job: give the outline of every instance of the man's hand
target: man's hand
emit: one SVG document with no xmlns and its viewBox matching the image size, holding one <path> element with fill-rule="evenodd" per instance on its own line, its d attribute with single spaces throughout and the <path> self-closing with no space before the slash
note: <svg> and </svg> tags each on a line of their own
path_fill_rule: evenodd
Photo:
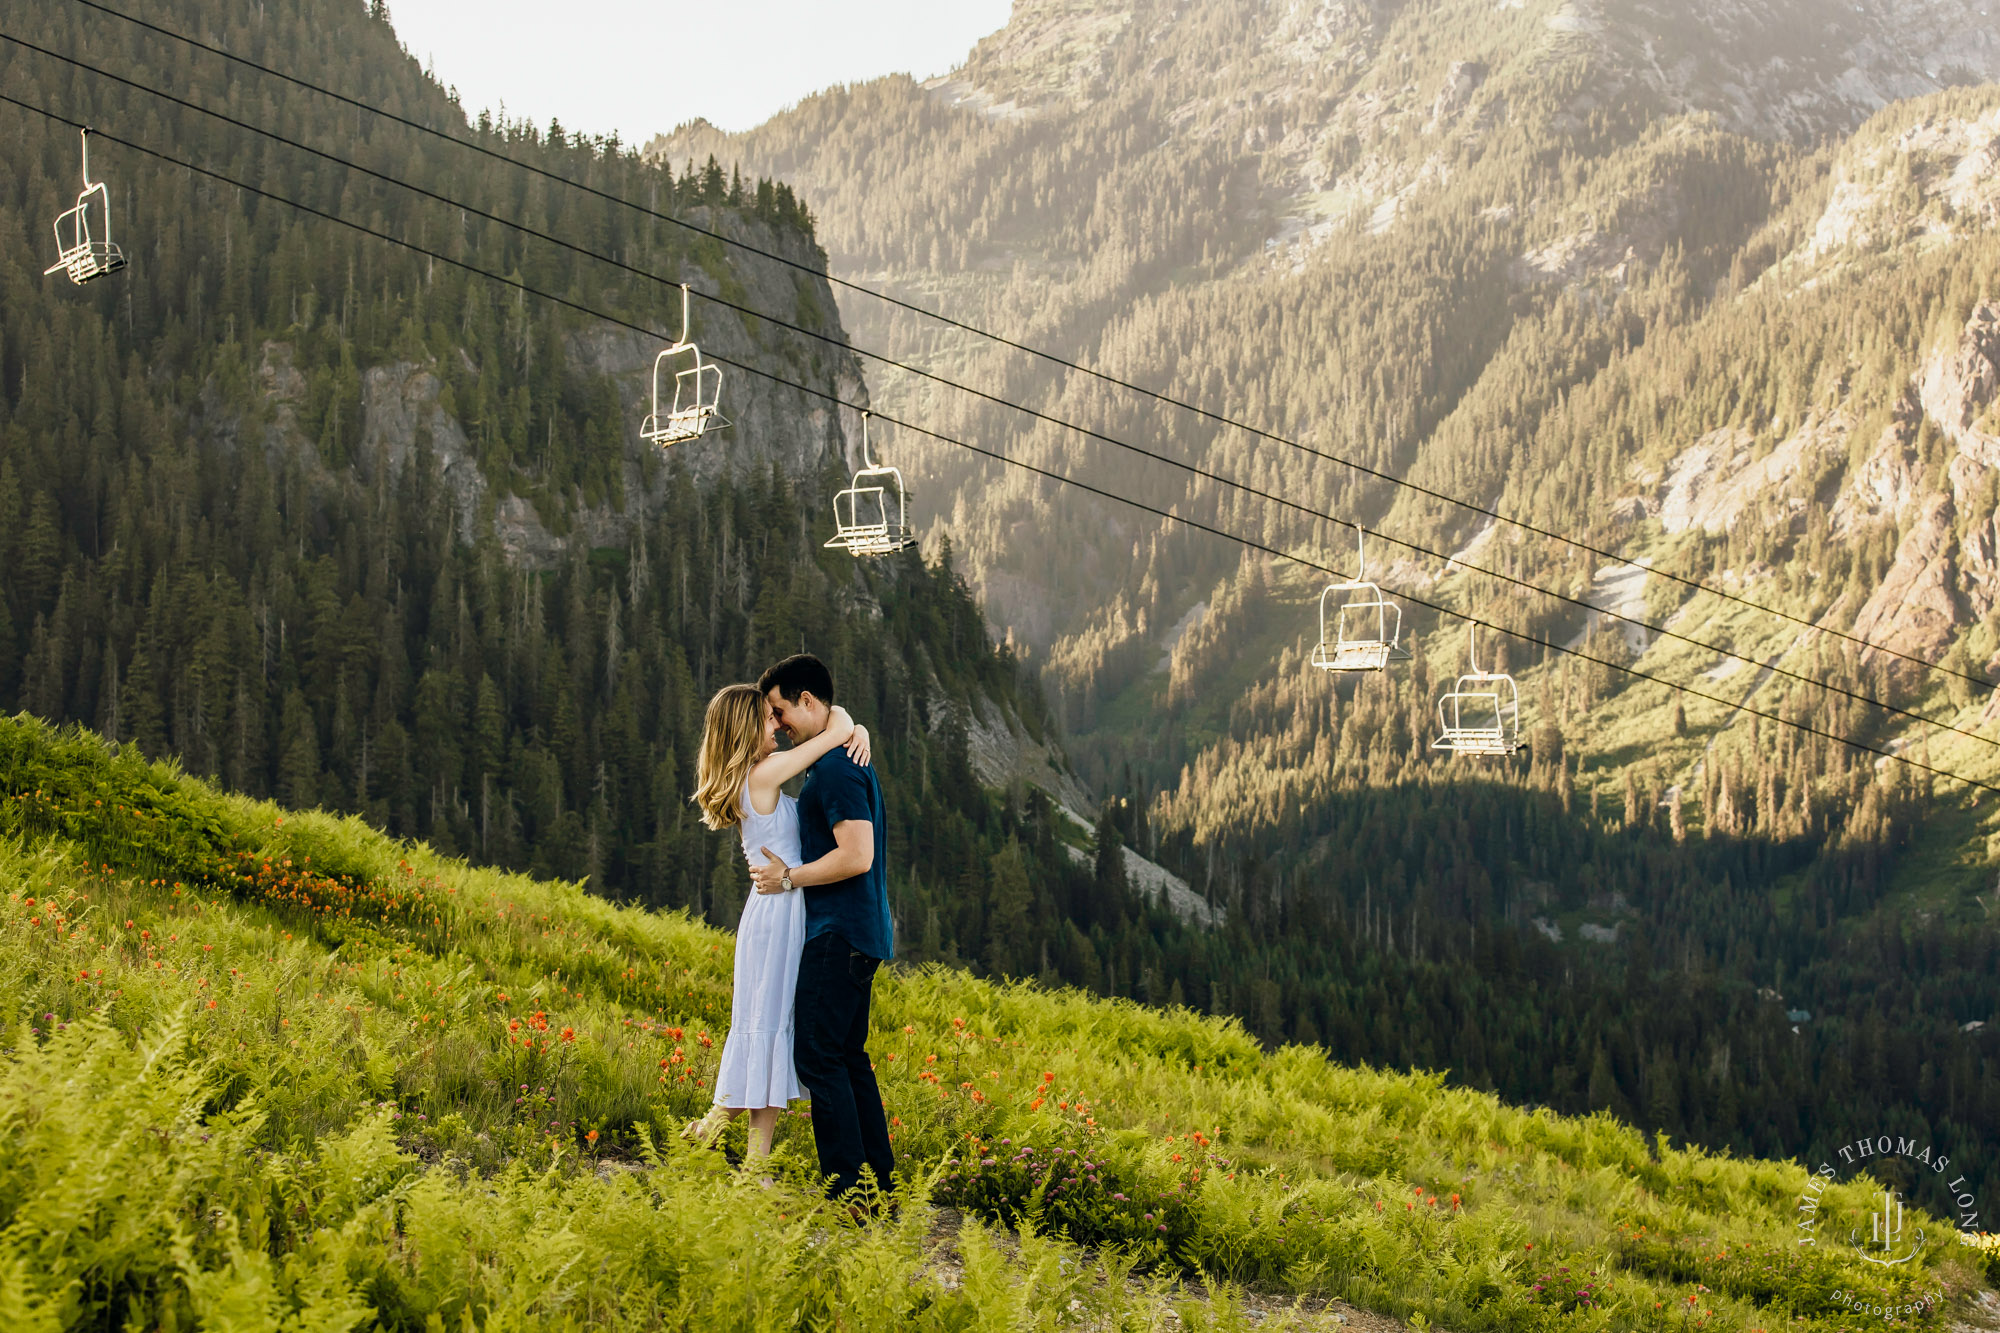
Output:
<svg viewBox="0 0 2000 1333">
<path fill-rule="evenodd" d="M 790 868 L 766 847 L 760 847 L 760 851 L 767 859 L 765 864 L 751 867 L 751 875 L 757 892 L 765 894 L 783 893 L 787 891 L 783 881 Z"/>
<path fill-rule="evenodd" d="M 800 889 L 836 883 L 865 873 L 872 867 L 874 856 L 873 824 L 866 820 L 845 820 L 833 826 L 836 847 L 817 860 L 798 867 L 788 867 L 765 846 L 759 849 L 767 859 L 766 864 L 752 867 L 751 874 L 757 891 L 761 893 L 785 892 L 783 881 L 789 871 L 793 889 Z"/>
</svg>

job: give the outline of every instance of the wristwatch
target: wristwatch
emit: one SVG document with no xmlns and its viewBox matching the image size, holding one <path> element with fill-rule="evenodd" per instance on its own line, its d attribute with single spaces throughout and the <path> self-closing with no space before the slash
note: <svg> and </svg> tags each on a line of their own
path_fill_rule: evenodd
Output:
<svg viewBox="0 0 2000 1333">
<path fill-rule="evenodd" d="M 788 869 L 781 877 L 781 886 L 784 891 L 792 891 L 795 887 L 791 878 Z"/>
</svg>

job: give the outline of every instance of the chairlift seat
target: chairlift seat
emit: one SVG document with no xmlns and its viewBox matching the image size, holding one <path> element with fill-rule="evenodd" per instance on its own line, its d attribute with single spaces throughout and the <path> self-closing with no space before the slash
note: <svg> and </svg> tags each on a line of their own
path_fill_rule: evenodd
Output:
<svg viewBox="0 0 2000 1333">
<path fill-rule="evenodd" d="M 642 422 L 641 437 L 649 443 L 663 448 L 697 439 L 707 430 L 722 428 L 732 424 L 719 414 L 721 371 L 717 365 L 701 362 L 698 351 L 691 343 L 662 351 L 656 359 L 654 375 L 654 410 Z M 683 352 L 694 354 L 694 364 L 674 372 L 674 390 L 668 410 L 664 414 L 660 410 L 662 375 L 671 358 Z"/>
<path fill-rule="evenodd" d="M 823 545 L 829 549 L 845 549 L 857 557 L 888 555 L 917 544 L 918 539 L 909 524 L 907 514 L 908 492 L 899 469 L 892 466 L 879 466 L 873 463 L 869 429 L 870 413 L 864 411 L 861 418 L 863 467 L 854 473 L 850 486 L 835 495 L 833 502 L 837 533 Z"/>
<path fill-rule="evenodd" d="M 1312 667 L 1332 672 L 1381 671 L 1393 661 L 1407 660 L 1411 654 L 1400 647 L 1401 607 L 1383 595 L 1379 586 L 1366 578 L 1365 531 L 1357 525 L 1357 571 L 1355 579 L 1327 586 L 1320 600 L 1320 636 L 1311 658 Z M 1329 636 L 1329 608 L 1333 609 Z"/>
<path fill-rule="evenodd" d="M 1385 669 L 1393 661 L 1407 660 L 1410 654 L 1399 646 L 1401 608 L 1385 598 L 1375 583 L 1359 581 L 1331 585 L 1323 591 L 1321 602 L 1321 635 L 1311 657 L 1312 667 L 1333 672 L 1377 671 Z M 1331 618 L 1334 633 L 1329 637 L 1329 607 L 1335 597 L 1341 598 Z"/>
<path fill-rule="evenodd" d="M 1455 688 L 1439 698 L 1438 709 L 1441 733 L 1434 741 L 1431 748 L 1466 755 L 1512 755 L 1522 749 L 1518 726 L 1518 693 L 1511 676 L 1501 673 L 1475 673 L 1460 677 Z"/>
<path fill-rule="evenodd" d="M 1468 646 L 1471 670 L 1458 678 L 1454 688 L 1438 698 L 1439 735 L 1430 748 L 1460 755 L 1513 756 L 1526 748 L 1519 737 L 1519 692 L 1513 677 L 1505 672 L 1489 672 L 1478 669 L 1476 653 L 1476 622 L 1468 622 Z"/>
<path fill-rule="evenodd" d="M 824 544 L 827 549 L 845 549 L 856 556 L 886 555 L 918 543 L 906 522 L 907 493 L 899 470 L 892 467 L 869 467 L 855 473 L 852 485 L 835 496 L 836 535 Z"/>
<path fill-rule="evenodd" d="M 652 411 L 642 420 L 641 439 L 663 448 L 698 439 L 708 430 L 724 428 L 732 424 L 719 414 L 722 371 L 718 365 L 702 360 L 698 347 L 689 338 L 689 287 L 682 283 L 682 326 L 679 338 L 656 356 L 652 380 Z M 673 388 L 670 397 L 664 392 L 670 379 Z"/>
<path fill-rule="evenodd" d="M 111 239 L 111 214 L 107 190 L 102 182 L 91 183 L 88 171 L 88 133 L 86 129 L 82 134 L 82 173 L 84 185 L 73 208 L 60 215 L 52 225 L 58 253 L 57 262 L 44 270 L 44 276 L 62 272 L 78 285 L 126 268 L 126 259 L 120 246 Z"/>
</svg>

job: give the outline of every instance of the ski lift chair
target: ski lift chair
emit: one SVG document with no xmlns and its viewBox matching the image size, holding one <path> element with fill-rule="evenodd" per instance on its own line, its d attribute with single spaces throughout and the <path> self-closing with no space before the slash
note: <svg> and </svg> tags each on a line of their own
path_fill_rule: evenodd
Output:
<svg viewBox="0 0 2000 1333">
<path fill-rule="evenodd" d="M 1518 691 L 1511 674 L 1479 671 L 1476 656 L 1476 621 L 1468 624 L 1468 645 L 1472 671 L 1459 677 L 1453 689 L 1439 698 L 1438 710 L 1441 732 L 1431 748 L 1462 755 L 1512 755 L 1525 748 L 1520 740 Z"/>
<path fill-rule="evenodd" d="M 1401 606 L 1385 598 L 1379 586 L 1366 580 L 1364 533 L 1357 525 L 1358 570 L 1354 581 L 1332 584 L 1323 591 L 1320 606 L 1320 636 L 1311 658 L 1311 666 L 1331 672 L 1380 671 L 1392 661 L 1407 660 L 1410 654 L 1399 646 Z M 1333 636 L 1328 635 L 1330 607 Z"/>
<path fill-rule="evenodd" d="M 898 468 L 874 465 L 871 457 L 868 425 L 869 413 L 862 413 L 862 447 L 864 467 L 854 474 L 850 487 L 838 493 L 833 502 L 837 530 L 835 536 L 824 544 L 827 549 L 845 549 L 857 557 L 886 555 L 916 544 L 918 539 L 909 528 L 907 518 L 908 493 Z"/>
<path fill-rule="evenodd" d="M 58 251 L 58 261 L 43 272 L 45 276 L 64 271 L 78 285 L 124 268 L 126 261 L 121 249 L 111 238 L 111 214 L 106 187 L 102 182 L 91 182 L 88 168 L 88 128 L 81 130 L 83 190 L 79 193 L 75 207 L 59 216 L 53 225 Z"/>
<path fill-rule="evenodd" d="M 689 319 L 689 289 L 682 283 L 683 322 L 679 340 L 656 356 L 652 384 L 652 412 L 642 422 L 641 439 L 663 448 L 699 438 L 706 430 L 727 427 L 730 423 L 719 415 L 721 367 L 702 361 L 698 348 L 688 339 Z M 662 389 L 671 380 L 672 394 L 668 399 Z M 666 411 L 662 411 L 663 397 L 669 404 Z"/>
</svg>

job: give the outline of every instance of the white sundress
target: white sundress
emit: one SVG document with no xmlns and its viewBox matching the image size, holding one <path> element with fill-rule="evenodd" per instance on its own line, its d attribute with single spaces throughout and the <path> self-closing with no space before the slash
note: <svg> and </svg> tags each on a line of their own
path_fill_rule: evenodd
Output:
<svg viewBox="0 0 2000 1333">
<path fill-rule="evenodd" d="M 793 1061 L 794 998 L 805 933 L 805 905 L 800 890 L 766 895 L 751 889 L 736 934 L 731 1022 L 715 1081 L 715 1104 L 730 1108 L 780 1107 L 805 1095 L 798 1082 Z M 781 793 L 774 813 L 762 816 L 751 806 L 747 782 L 741 797 L 743 851 L 749 864 L 764 864 L 766 846 L 790 867 L 803 862 L 795 798 Z"/>
</svg>

